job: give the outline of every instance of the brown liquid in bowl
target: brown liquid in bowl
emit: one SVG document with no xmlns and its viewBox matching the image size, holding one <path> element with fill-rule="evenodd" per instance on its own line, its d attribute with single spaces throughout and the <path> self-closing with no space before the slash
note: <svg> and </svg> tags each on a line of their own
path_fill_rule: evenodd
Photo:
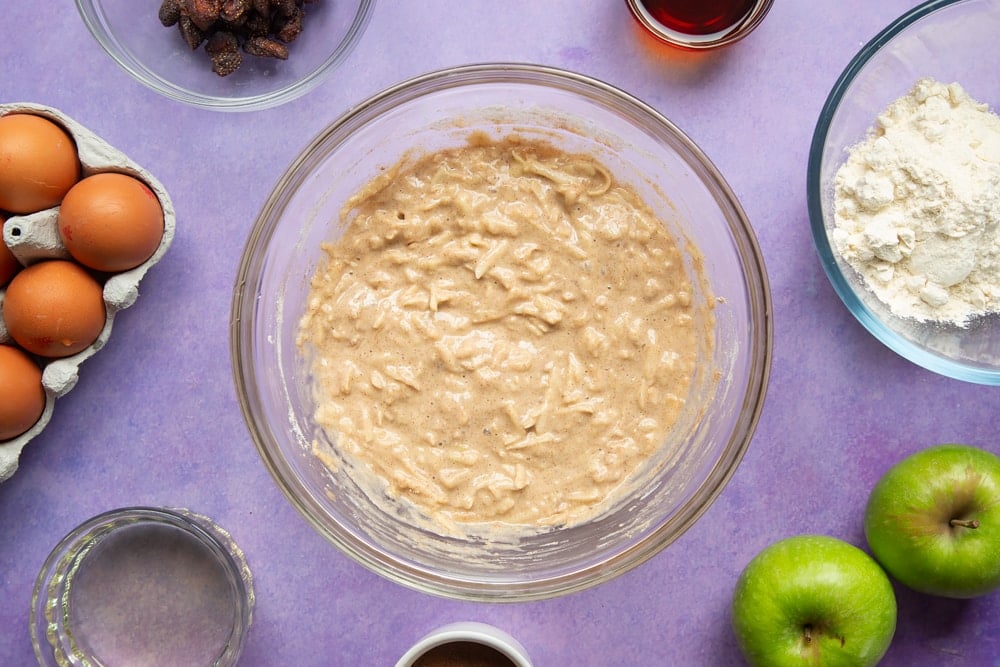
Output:
<svg viewBox="0 0 1000 667">
<path fill-rule="evenodd" d="M 422 655 L 413 663 L 413 667 L 516 667 L 511 659 L 492 647 L 472 641 L 460 641 L 443 644 L 431 649 Z"/>
</svg>

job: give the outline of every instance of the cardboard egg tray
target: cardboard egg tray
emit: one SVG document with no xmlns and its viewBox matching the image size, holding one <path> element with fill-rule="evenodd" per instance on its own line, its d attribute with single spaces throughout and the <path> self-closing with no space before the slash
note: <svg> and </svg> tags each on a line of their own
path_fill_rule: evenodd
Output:
<svg viewBox="0 0 1000 667">
<path fill-rule="evenodd" d="M 164 231 L 159 247 L 149 259 L 133 269 L 109 275 L 102 286 L 107 316 L 104 327 L 94 343 L 75 355 L 56 359 L 36 359 L 43 368 L 42 381 L 46 396 L 46 404 L 42 415 L 32 428 L 14 439 L 0 442 L 0 482 L 9 479 L 17 469 L 20 454 L 26 444 L 44 430 L 52 416 L 56 400 L 67 394 L 77 383 L 81 364 L 100 350 L 109 339 L 116 313 L 131 306 L 137 300 L 139 283 L 148 270 L 162 258 L 172 242 L 175 230 L 175 211 L 166 190 L 150 173 L 86 128 L 54 108 L 28 103 L 0 104 L 0 117 L 13 113 L 32 113 L 46 118 L 62 126 L 74 138 L 82 169 L 81 178 L 100 172 L 118 172 L 130 175 L 144 181 L 158 198 L 164 214 Z M 23 266 L 47 259 L 73 259 L 61 242 L 57 224 L 59 208 L 55 207 L 28 215 L 7 217 L 2 238 L 12 253 Z M 0 288 L 0 343 L 13 343 L 2 317 L 4 288 Z"/>
</svg>

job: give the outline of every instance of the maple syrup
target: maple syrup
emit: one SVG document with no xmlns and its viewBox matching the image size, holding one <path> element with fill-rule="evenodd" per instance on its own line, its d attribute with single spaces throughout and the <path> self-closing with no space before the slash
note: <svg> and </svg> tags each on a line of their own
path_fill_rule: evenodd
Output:
<svg viewBox="0 0 1000 667">
<path fill-rule="evenodd" d="M 639 22 L 656 37 L 673 44 L 693 48 L 707 48 L 728 43 L 743 36 L 759 23 L 770 7 L 772 0 L 628 0 L 628 5 Z"/>
</svg>

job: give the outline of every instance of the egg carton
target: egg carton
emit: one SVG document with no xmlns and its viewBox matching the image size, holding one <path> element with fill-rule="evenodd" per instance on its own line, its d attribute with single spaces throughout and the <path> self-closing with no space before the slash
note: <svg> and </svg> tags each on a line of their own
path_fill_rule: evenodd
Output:
<svg viewBox="0 0 1000 667">
<path fill-rule="evenodd" d="M 126 271 L 108 275 L 103 286 L 103 296 L 107 314 L 105 324 L 97 339 L 87 348 L 71 356 L 39 361 L 43 365 L 42 382 L 46 396 L 45 410 L 33 427 L 16 438 L 0 442 L 0 483 L 10 478 L 18 467 L 19 456 L 26 444 L 42 432 L 51 419 L 56 401 L 72 390 L 78 381 L 80 365 L 99 351 L 109 341 L 116 313 L 134 304 L 139 294 L 139 285 L 146 272 L 163 257 L 173 240 L 176 216 L 170 197 L 160 182 L 147 171 L 87 128 L 54 108 L 30 103 L 0 104 L 0 117 L 13 113 L 30 113 L 52 120 L 66 130 L 74 138 L 81 167 L 81 178 L 102 172 L 120 172 L 134 177 L 144 182 L 157 197 L 164 213 L 164 230 L 159 246 L 150 258 L 138 266 Z M 47 259 L 73 259 L 61 241 L 58 229 L 59 206 L 31 214 L 8 217 L 3 228 L 3 240 L 17 260 L 24 266 Z M 13 343 L 2 317 L 2 307 L 5 291 L 0 287 L 0 343 Z"/>
</svg>

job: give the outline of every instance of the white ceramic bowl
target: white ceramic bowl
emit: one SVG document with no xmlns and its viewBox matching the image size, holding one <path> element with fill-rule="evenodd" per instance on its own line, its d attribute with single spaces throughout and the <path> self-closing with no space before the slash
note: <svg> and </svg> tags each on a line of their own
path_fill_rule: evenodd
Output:
<svg viewBox="0 0 1000 667">
<path fill-rule="evenodd" d="M 464 643 L 468 642 L 482 645 L 493 649 L 507 659 L 512 667 L 533 667 L 525 648 L 515 639 L 507 633 L 491 625 L 475 622 L 457 622 L 438 628 L 422 638 L 398 660 L 395 667 L 413 667 L 417 660 L 433 649 L 452 643 Z"/>
</svg>

